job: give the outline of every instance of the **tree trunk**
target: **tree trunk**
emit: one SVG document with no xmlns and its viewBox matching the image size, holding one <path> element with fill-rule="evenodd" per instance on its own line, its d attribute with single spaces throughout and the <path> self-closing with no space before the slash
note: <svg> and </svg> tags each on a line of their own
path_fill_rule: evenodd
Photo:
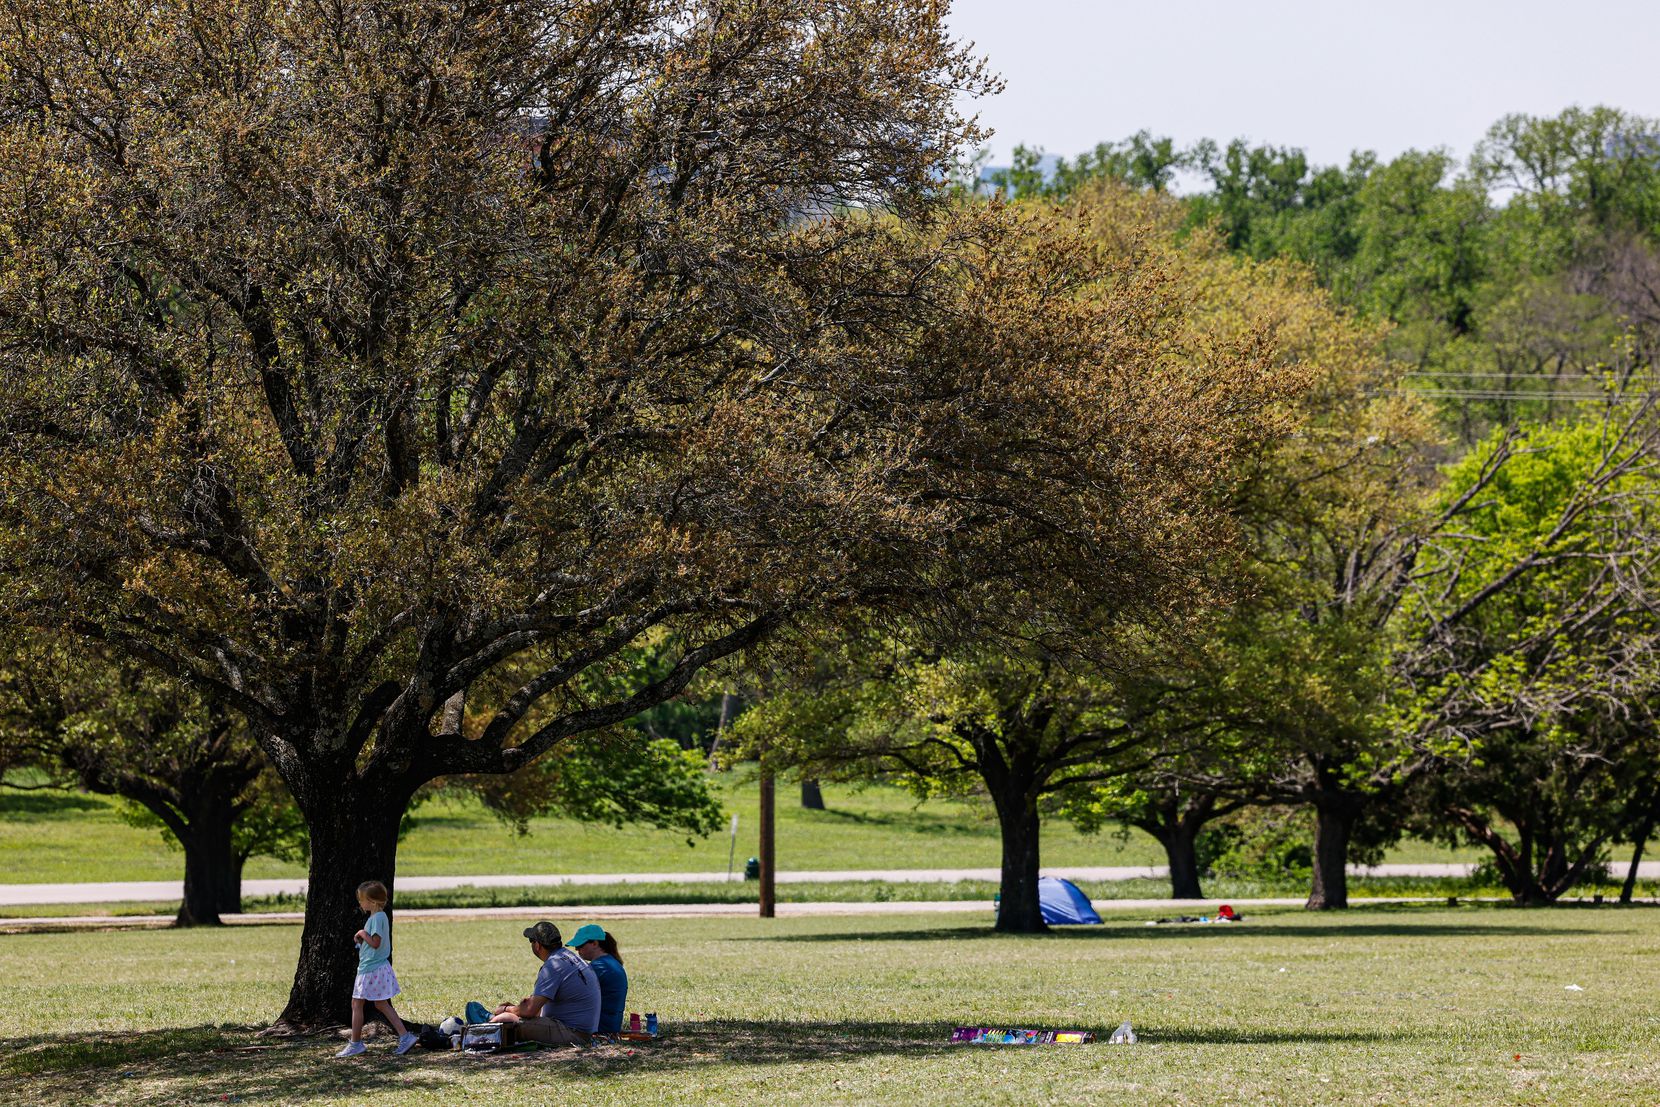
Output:
<svg viewBox="0 0 1660 1107">
<path fill-rule="evenodd" d="M 233 854 L 233 869 L 222 883 L 220 889 L 219 910 L 221 914 L 242 914 L 241 887 L 247 854 Z"/>
<path fill-rule="evenodd" d="M 1493 854 L 1497 873 L 1516 903 L 1522 905 L 1534 905 L 1548 902 L 1536 878 L 1533 863 L 1533 837 L 1526 824 L 1518 820 L 1512 820 L 1517 830 L 1519 845 L 1513 845 L 1479 812 L 1470 808 L 1452 807 L 1447 810 L 1459 823 L 1473 840 L 1487 847 Z"/>
<path fill-rule="evenodd" d="M 1519 876 L 1505 881 L 1515 903 L 1520 906 L 1545 906 L 1551 903 L 1552 899 L 1530 870 L 1525 870 Z"/>
<path fill-rule="evenodd" d="M 1000 826 L 1002 849 L 1000 895 L 995 930 L 1011 933 L 1043 933 L 1048 929 L 1042 918 L 1038 892 L 1040 827 L 1035 796 L 1026 789 L 1014 788 L 994 797 Z"/>
<path fill-rule="evenodd" d="M 1169 828 L 1159 837 L 1166 853 L 1173 899 L 1203 899 L 1196 845 L 1199 827 L 1184 825 L 1179 820 L 1176 826 Z"/>
<path fill-rule="evenodd" d="M 1643 808 L 1643 813 L 1633 837 L 1634 842 L 1632 858 L 1622 888 L 1619 900 L 1620 904 L 1628 904 L 1632 902 L 1641 861 L 1647 842 L 1654 832 L 1657 815 L 1660 815 L 1660 790 L 1649 794 Z"/>
<path fill-rule="evenodd" d="M 220 913 L 239 910 L 241 865 L 235 854 L 231 837 L 233 814 L 230 805 L 202 804 L 192 811 L 185 833 L 176 833 L 184 852 L 185 867 L 182 903 L 175 921 L 175 926 L 221 925 Z"/>
<path fill-rule="evenodd" d="M 821 811 L 826 809 L 819 781 L 812 779 L 802 779 L 800 789 L 800 801 L 803 809 Z"/>
<path fill-rule="evenodd" d="M 1620 893 L 1619 902 L 1623 904 L 1630 904 L 1633 898 L 1641 861 L 1647 841 L 1654 829 L 1654 814 L 1646 815 L 1636 835 L 1632 858 Z"/>
<path fill-rule="evenodd" d="M 1346 909 L 1348 905 L 1347 888 L 1347 862 L 1349 842 L 1358 813 L 1346 805 L 1321 805 L 1316 807 L 1316 825 L 1313 849 L 1313 868 L 1311 892 L 1305 907 L 1309 910 Z"/>
<path fill-rule="evenodd" d="M 306 818 L 310 840 L 309 880 L 298 961 L 288 1003 L 273 1030 L 304 1033 L 349 1022 L 351 997 L 358 955 L 351 938 L 366 919 L 356 900 L 356 888 L 367 880 L 379 880 L 393 891 L 399 822 L 407 806 L 408 795 L 383 792 L 363 787 L 316 785 L 296 792 Z M 396 964 L 397 947 L 394 939 L 393 959 Z"/>
</svg>

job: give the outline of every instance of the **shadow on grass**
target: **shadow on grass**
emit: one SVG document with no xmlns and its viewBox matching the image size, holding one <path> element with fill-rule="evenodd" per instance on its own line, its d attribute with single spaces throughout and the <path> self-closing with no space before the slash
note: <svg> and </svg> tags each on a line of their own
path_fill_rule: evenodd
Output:
<svg viewBox="0 0 1660 1107">
<path fill-rule="evenodd" d="M 0 1039 L 0 1100 L 13 1103 L 78 1102 L 116 1102 L 126 1105 L 155 1105 L 223 1099 L 251 1102 L 307 1102 L 315 1098 L 346 1096 L 382 1083 L 415 1089 L 435 1083 L 436 1074 L 402 1064 L 384 1042 L 359 1061 L 335 1063 L 336 1038 L 317 1038 L 277 1043 L 257 1038 L 253 1029 L 196 1027 L 134 1032 L 96 1032 Z"/>
<path fill-rule="evenodd" d="M 442 1050 L 395 1057 L 387 1040 L 373 1041 L 363 1058 L 338 1062 L 332 1055 L 342 1042 L 334 1034 L 279 1041 L 258 1038 L 252 1029 L 198 1027 L 136 1032 L 87 1033 L 0 1039 L 0 1102 L 116 1102 L 132 1107 L 227 1099 L 246 1103 L 301 1102 L 330 1097 L 346 1098 L 384 1086 L 407 1092 L 440 1088 L 452 1091 L 471 1072 L 507 1073 L 514 1082 L 537 1080 L 524 1067 L 556 1065 L 566 1078 L 601 1077 L 617 1072 L 693 1070 L 719 1066 L 831 1061 L 869 1056 L 922 1056 L 950 1050 L 951 1024 L 894 1024 L 863 1022 L 794 1022 L 716 1020 L 678 1024 L 652 1044 L 599 1044 L 586 1048 L 514 1052 L 485 1059 Z"/>
<path fill-rule="evenodd" d="M 940 836 L 981 837 L 990 832 L 995 833 L 995 822 L 975 822 L 965 818 L 934 814 L 913 808 L 904 811 L 874 812 L 849 811 L 831 808 L 823 810 L 798 811 L 795 816 L 804 826 L 811 827 L 817 824 L 838 824 L 887 829 L 901 826 L 907 833 Z"/>
<path fill-rule="evenodd" d="M 1163 1044 L 1182 1045 L 1294 1045 L 1344 1044 L 1377 1045 L 1402 1041 L 1422 1036 L 1403 1033 L 1386 1033 L 1375 1031 L 1341 1031 L 1305 1030 L 1289 1031 L 1174 1028 L 1166 1029 L 1151 1024 L 1137 1028 L 1142 1039 Z"/>
<path fill-rule="evenodd" d="M 1038 935 L 1007 934 L 995 931 L 988 925 L 876 931 L 868 930 L 779 935 L 764 934 L 732 937 L 723 940 L 745 942 L 794 942 L 817 943 L 865 941 L 965 941 L 979 940 L 1096 942 L 1147 939 L 1172 940 L 1225 940 L 1247 936 L 1284 938 L 1496 936 L 1562 936 L 1617 933 L 1609 930 L 1560 927 L 1543 928 L 1509 924 L 1393 921 L 1346 923 L 1286 921 L 1286 916 L 1278 916 L 1275 925 L 1252 925 L 1248 922 L 1235 925 L 1174 924 L 1155 926 L 1133 923 L 1057 927 Z"/>
<path fill-rule="evenodd" d="M 15 816 L 52 816 L 86 810 L 103 809 L 108 804 L 81 795 L 52 791 L 18 791 L 8 788 L 0 789 L 0 815 Z"/>
<path fill-rule="evenodd" d="M 471 1073 L 495 1072 L 518 1084 L 539 1080 L 525 1068 L 556 1067 L 566 1079 L 600 1078 L 619 1073 L 674 1072 L 733 1066 L 828 1063 L 871 1057 L 920 1058 L 995 1047 L 951 1045 L 952 1023 L 884 1023 L 857 1021 L 807 1021 L 709 1020 L 676 1024 L 656 1042 L 599 1044 L 587 1048 L 515 1052 L 487 1058 L 418 1050 L 404 1058 L 394 1056 L 387 1041 L 372 1042 L 365 1057 L 345 1063 L 331 1057 L 341 1042 L 333 1035 L 274 1042 L 258 1038 L 253 1031 L 201 1027 L 131 1033 L 93 1033 L 1 1040 L 0 1093 L 8 1102 L 112 1101 L 135 1107 L 227 1098 L 248 1103 L 308 1101 L 315 1098 L 361 1095 L 382 1086 L 409 1093 L 439 1088 L 455 1092 Z M 1373 1031 L 1292 1031 L 1171 1028 L 1141 1027 L 1143 1040 L 1174 1045 L 1237 1044 L 1241 1045 L 1382 1044 L 1411 1036 Z M 1082 1026 L 1096 1031 L 1101 1049 L 1111 1028 Z"/>
</svg>

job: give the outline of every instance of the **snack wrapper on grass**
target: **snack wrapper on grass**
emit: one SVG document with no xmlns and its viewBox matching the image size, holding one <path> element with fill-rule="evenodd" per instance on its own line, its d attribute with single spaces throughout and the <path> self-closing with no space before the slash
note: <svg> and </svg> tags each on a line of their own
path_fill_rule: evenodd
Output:
<svg viewBox="0 0 1660 1107">
<path fill-rule="evenodd" d="M 951 1040 L 952 1044 L 1006 1044 L 1025 1045 L 1048 1044 L 1086 1044 L 1096 1040 L 1092 1031 L 958 1027 L 953 1032 Z"/>
</svg>

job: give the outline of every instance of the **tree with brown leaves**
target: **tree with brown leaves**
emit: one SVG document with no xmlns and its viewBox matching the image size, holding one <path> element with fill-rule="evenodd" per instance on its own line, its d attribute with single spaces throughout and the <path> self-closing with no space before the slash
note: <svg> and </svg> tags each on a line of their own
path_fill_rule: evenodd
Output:
<svg viewBox="0 0 1660 1107">
<path fill-rule="evenodd" d="M 0 611 L 23 624 L 57 626 L 206 689 L 243 715 L 308 820 L 311 888 L 286 1026 L 341 1020 L 350 988 L 356 884 L 394 880 L 398 821 L 416 788 L 439 775 L 510 773 L 565 741 L 664 702 L 701 670 L 799 622 L 908 614 L 940 629 L 1054 633 L 1097 612 L 1180 608 L 1225 529 L 1201 493 L 1239 445 L 1265 433 L 1274 375 L 1246 350 L 1168 351 L 1182 307 L 1154 266 L 1111 262 L 1063 225 L 993 207 L 954 209 L 940 184 L 956 151 L 979 135 L 952 105 L 992 86 L 979 63 L 944 33 L 938 0 L 336 0 L 1 1 L 0 31 Z M 612 698 L 585 695 L 648 633 L 673 633 L 674 663 Z"/>
</svg>

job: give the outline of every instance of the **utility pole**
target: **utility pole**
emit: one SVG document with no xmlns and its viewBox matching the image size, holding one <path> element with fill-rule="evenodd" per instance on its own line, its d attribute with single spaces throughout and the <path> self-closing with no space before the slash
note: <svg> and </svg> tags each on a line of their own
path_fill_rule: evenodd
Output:
<svg viewBox="0 0 1660 1107">
<path fill-rule="evenodd" d="M 775 795 L 774 778 L 770 770 L 763 767 L 759 780 L 760 794 L 759 837 L 759 916 L 763 918 L 775 918 Z"/>
</svg>

